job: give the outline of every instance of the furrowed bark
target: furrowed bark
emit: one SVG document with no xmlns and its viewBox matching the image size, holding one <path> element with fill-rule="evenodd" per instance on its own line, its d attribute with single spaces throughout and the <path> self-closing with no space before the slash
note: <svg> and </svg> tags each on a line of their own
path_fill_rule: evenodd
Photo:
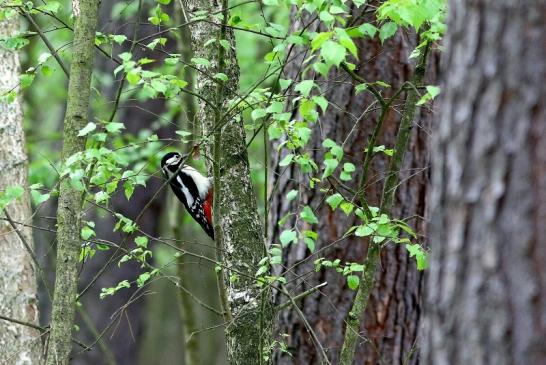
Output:
<svg viewBox="0 0 546 365">
<path fill-rule="evenodd" d="M 415 353 L 420 317 L 422 282 L 422 273 L 417 271 L 414 259 L 409 257 L 405 248 L 400 245 L 386 245 L 380 252 L 380 267 L 375 273 L 374 286 L 364 315 L 359 322 L 359 336 L 356 346 L 355 364 L 375 365 L 382 364 L 414 365 L 419 361 Z M 344 277 L 333 270 L 322 270 L 314 275 L 305 275 L 314 270 L 313 259 L 303 245 L 291 245 L 283 249 L 283 266 L 295 267 L 284 275 L 290 283 L 286 286 L 294 295 L 304 292 L 326 281 L 328 285 L 302 299 L 301 310 L 316 333 L 332 364 L 339 364 L 347 316 L 356 293 L 348 288 Z M 290 202 L 284 196 L 293 189 L 297 190 L 301 200 L 313 208 L 320 221 L 316 228 L 319 238 L 315 249 L 328 260 L 339 259 L 343 262 L 363 262 L 368 241 L 354 236 L 337 241 L 350 227 L 359 224 L 359 220 L 340 211 L 332 211 L 324 201 L 324 194 L 314 190 L 302 189 L 300 184 L 307 179 L 293 164 L 283 169 L 277 166 L 287 152 L 273 156 L 270 186 L 274 188 L 270 206 L 269 236 L 272 242 L 278 242 L 280 233 L 286 228 L 297 224 L 297 220 L 290 216 L 282 228 L 277 224 L 279 220 L 296 209 L 294 201 Z M 362 166 L 362 157 L 380 117 L 380 105 L 370 93 L 354 94 L 354 82 L 344 69 L 330 72 L 327 80 L 318 75 L 313 78 L 323 85 L 324 96 L 336 107 L 329 107 L 309 143 L 310 157 L 320 165 L 324 159 L 323 142 L 325 135 L 342 145 L 346 158 L 357 166 Z M 426 234 L 424 222 L 429 140 L 429 129 L 432 114 L 427 107 L 416 111 L 417 122 L 411 130 L 406 155 L 400 171 L 400 181 L 396 190 L 392 216 L 408 218 L 407 222 L 418 234 Z M 358 40 L 359 60 L 355 73 L 370 82 L 380 80 L 389 83 L 392 87 L 381 92 L 387 101 L 405 81 L 411 80 L 416 65 L 408 57 L 417 44 L 416 35 L 399 32 L 383 45 L 378 39 Z M 304 324 L 292 308 L 286 307 L 280 313 L 278 333 L 289 335 L 281 338 L 291 355 L 279 352 L 274 359 L 278 365 L 312 364 L 319 363 L 320 358 Z M 390 158 L 377 153 L 368 164 L 368 180 L 364 181 L 366 202 L 371 206 L 380 206 L 383 184 Z M 400 122 L 400 115 L 393 109 L 385 115 L 382 128 L 376 135 L 376 145 L 394 146 Z M 427 68 L 427 84 L 436 84 L 435 73 L 438 55 L 434 54 Z M 299 60 L 289 63 L 284 78 L 298 81 Z M 374 17 L 353 9 L 353 17 L 364 22 L 372 22 Z M 344 184 L 356 193 L 362 184 L 355 179 Z M 292 29 L 301 29 L 307 22 L 294 18 Z M 404 92 L 391 104 L 395 109 L 403 100 Z M 285 303 L 287 299 L 279 294 L 277 304 Z"/>
<path fill-rule="evenodd" d="M 364 263 L 365 269 L 361 278 L 361 285 L 357 288 L 357 292 L 351 309 L 348 315 L 345 336 L 341 354 L 340 364 L 345 365 L 352 365 L 355 357 L 355 350 L 359 335 L 360 321 L 366 310 L 370 296 L 375 285 L 375 275 L 379 265 L 381 245 L 369 242 L 367 257 Z M 403 114 L 401 119 L 395 146 L 395 151 L 392 159 L 384 186 L 381 202 L 381 211 L 389 215 L 393 207 L 396 188 L 399 182 L 399 177 L 400 171 L 408 145 L 411 130 L 414 123 L 414 118 L 418 96 L 416 90 L 412 89 L 408 91 Z M 413 85 L 421 85 L 424 79 L 426 60 L 428 53 L 428 47 L 427 45 L 420 55 L 412 80 Z"/>
<path fill-rule="evenodd" d="M 546 259 L 546 128 L 546 1 L 490 1 L 450 1 L 442 107 L 442 115 L 433 131 L 430 243 L 432 249 L 423 329 L 421 333 L 423 340 L 422 363 L 434 365 L 485 364 L 507 365 L 518 364 L 546 364 L 546 273 L 544 266 Z"/>
<path fill-rule="evenodd" d="M 33 264 L 31 255 L 18 235 L 8 221 L 0 220 L 0 315 L 38 325 L 37 290 L 36 276 L 37 269 Z M 27 159 L 23 127 L 23 119 L 19 89 L 20 62 L 17 51 L 0 48 L 0 96 L 15 87 L 17 95 L 11 103 L 4 96 L 0 102 L 0 191 L 13 186 L 27 188 Z M 41 357 L 41 347 L 40 331 L 30 327 L 0 319 L 0 364 L 39 364 Z M 13 202 L 5 208 L 12 220 L 19 222 L 28 222 L 31 216 L 31 210 L 28 192 L 26 190 L 21 199 Z M 0 38 L 7 38 L 19 32 L 19 16 L 12 16 L 0 22 Z M 18 230 L 30 249 L 34 249 L 31 229 L 18 225 Z M 0 209 L 0 216 L 4 215 Z"/>
<path fill-rule="evenodd" d="M 230 364 L 259 364 L 262 350 L 260 345 L 269 346 L 272 316 L 272 306 L 269 294 L 261 296 L 253 278 L 260 260 L 265 254 L 263 227 L 259 216 L 250 178 L 250 170 L 246 148 L 246 138 L 241 116 L 236 113 L 226 116 L 226 112 L 230 109 L 229 100 L 235 97 L 234 92 L 238 92 L 238 82 L 239 72 L 234 50 L 235 46 L 232 30 L 217 24 L 202 22 L 192 27 L 192 48 L 195 56 L 211 60 L 212 66 L 205 70 L 209 75 L 198 73 L 196 90 L 213 105 L 201 102 L 198 115 L 203 127 L 203 137 L 207 139 L 205 150 L 209 171 L 213 173 L 215 184 L 215 236 L 224 264 L 234 270 L 223 273 L 223 281 L 227 291 L 227 306 L 224 302 L 224 310 L 230 310 L 225 319 L 231 320 L 226 329 L 228 356 Z M 207 10 L 211 13 L 222 10 L 225 22 L 230 17 L 225 4 L 220 5 L 204 0 L 187 0 L 187 7 L 190 11 Z M 211 80 L 210 75 L 218 72 L 227 75 L 228 81 L 223 85 Z M 226 39 L 230 47 L 225 49 L 217 42 L 207 47 L 203 45 L 210 39 Z M 218 157 L 210 163 L 209 159 L 214 156 Z M 213 139 L 216 144 L 216 152 L 213 147 Z"/>
<path fill-rule="evenodd" d="M 47 365 L 68 364 L 71 347 L 71 341 L 75 310 L 75 300 L 77 295 L 81 221 L 82 193 L 73 188 L 68 179 L 64 178 L 61 182 L 57 216 L 57 259 L 56 276 L 52 314 L 51 331 L 47 354 Z M 74 0 L 73 9 L 75 20 L 74 36 L 67 102 L 67 108 L 64 121 L 62 157 L 63 161 L 75 154 L 85 149 L 85 138 L 77 136 L 78 132 L 87 124 L 91 79 L 93 63 L 95 30 L 97 22 L 99 4 L 99 0 Z"/>
</svg>

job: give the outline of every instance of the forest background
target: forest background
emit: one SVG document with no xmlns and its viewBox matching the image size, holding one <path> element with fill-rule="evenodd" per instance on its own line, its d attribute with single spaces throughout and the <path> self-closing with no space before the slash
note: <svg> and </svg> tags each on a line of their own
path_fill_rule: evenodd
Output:
<svg viewBox="0 0 546 365">
<path fill-rule="evenodd" d="M 0 364 L 269 364 L 418 364 L 545 363 L 546 276 L 542 267 L 546 257 L 540 225 L 546 206 L 544 167 L 544 94 L 546 34 L 546 3 L 452 1 L 449 7 L 444 0 L 236 0 L 30 1 L 2 0 L 0 11 L 0 307 Z M 215 242 L 205 235 L 172 193 L 160 167 L 161 156 L 170 151 L 183 152 L 187 163 L 213 178 Z"/>
</svg>

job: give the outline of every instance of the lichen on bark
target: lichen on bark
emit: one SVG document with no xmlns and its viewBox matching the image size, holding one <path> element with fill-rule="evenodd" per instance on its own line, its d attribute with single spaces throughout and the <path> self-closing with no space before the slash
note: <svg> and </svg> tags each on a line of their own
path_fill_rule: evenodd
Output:
<svg viewBox="0 0 546 365">
<path fill-rule="evenodd" d="M 224 273 L 224 279 L 231 320 L 226 327 L 228 355 L 230 364 L 261 364 L 262 347 L 269 345 L 272 311 L 271 299 L 269 293 L 263 294 L 257 286 L 254 277 L 259 261 L 265 256 L 265 243 L 262 222 L 258 214 L 256 201 L 250 177 L 250 169 L 246 148 L 246 137 L 242 119 L 237 110 L 229 112 L 233 101 L 237 97 L 239 72 L 235 51 L 235 41 L 232 31 L 215 20 L 216 24 L 202 21 L 191 27 L 192 47 L 194 51 L 194 56 L 211 60 L 211 66 L 198 73 L 196 90 L 205 99 L 212 103 L 200 102 L 198 117 L 202 124 L 203 136 L 206 140 L 204 153 L 207 159 L 209 172 L 212 173 L 216 163 L 215 186 L 220 188 L 215 191 L 216 216 L 215 222 L 220 231 L 215 231 L 216 239 L 221 246 L 223 264 L 228 268 Z M 230 18 L 227 10 L 222 9 L 222 4 L 200 0 L 187 0 L 186 5 L 189 11 L 208 10 L 210 14 L 223 11 L 224 19 Z M 225 39 L 229 44 L 228 49 L 219 50 L 220 42 L 215 42 L 213 46 L 204 47 L 209 39 Z M 211 75 L 218 72 L 226 74 L 229 80 L 223 85 L 218 85 L 221 81 L 213 79 Z M 213 163 L 209 163 L 214 153 L 214 144 L 215 140 L 217 144 L 216 159 Z"/>
<path fill-rule="evenodd" d="M 60 182 L 60 190 L 57 215 L 57 253 L 56 278 L 52 313 L 51 332 L 47 354 L 47 365 L 68 364 L 72 341 L 72 333 L 74 318 L 78 279 L 78 262 L 80 247 L 80 239 L 82 200 L 82 193 L 74 188 L 66 177 Z M 97 23 L 99 0 L 74 0 L 73 5 L 76 18 L 75 23 L 72 53 L 72 61 L 68 88 L 67 107 L 64 122 L 62 156 L 63 162 L 69 157 L 85 149 L 85 137 L 78 136 L 78 133 L 87 123 L 94 49 L 95 31 Z"/>
<path fill-rule="evenodd" d="M 0 219 L 0 315 L 29 323 L 38 324 L 36 269 L 33 265 L 31 256 L 8 221 Z M 17 97 L 11 102 L 4 97 L 0 101 L 0 191 L 12 186 L 27 187 L 27 160 L 23 128 L 23 119 L 19 89 L 16 87 Z M 41 347 L 40 332 L 36 329 L 0 319 L 0 364 L 39 364 L 41 357 Z M 18 52 L 0 47 L 0 95 L 19 85 L 20 65 Z M 26 191 L 22 198 L 9 205 L 6 209 L 13 220 L 18 222 L 27 221 L 32 216 L 28 193 Z M 19 21 L 16 15 L 0 21 L 0 38 L 7 38 L 19 32 Z M 32 246 L 32 233 L 29 228 L 18 227 L 20 234 L 28 244 Z M 0 216 L 4 216 L 0 209 Z"/>
</svg>

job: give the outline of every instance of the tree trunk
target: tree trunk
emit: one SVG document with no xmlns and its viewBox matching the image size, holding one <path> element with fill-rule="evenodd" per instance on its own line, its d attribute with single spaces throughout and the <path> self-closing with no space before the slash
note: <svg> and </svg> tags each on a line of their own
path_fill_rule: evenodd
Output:
<svg viewBox="0 0 546 365">
<path fill-rule="evenodd" d="M 432 254 L 428 287 L 425 325 L 423 329 L 424 363 L 437 365 L 452 364 L 546 364 L 546 310 L 546 236 L 543 229 L 546 218 L 546 60 L 546 1 L 522 2 L 515 0 L 491 2 L 465 0 L 451 2 L 447 48 L 442 116 L 434 133 L 431 204 L 430 242 Z"/>
<path fill-rule="evenodd" d="M 82 193 L 71 186 L 69 179 L 65 177 L 61 182 L 57 216 L 57 255 L 56 278 L 52 311 L 51 334 L 49 340 L 47 359 L 47 365 L 68 364 L 71 349 L 72 331 L 74 322 L 75 302 L 77 293 L 80 241 L 82 198 Z M 63 162 L 73 155 L 85 149 L 85 137 L 77 137 L 78 132 L 87 124 L 90 90 L 90 86 L 93 63 L 95 31 L 97 22 L 99 4 L 99 0 L 73 0 L 73 11 L 75 19 L 74 37 L 72 51 L 72 61 L 69 82 L 66 113 L 64 123 L 62 156 Z"/>
<path fill-rule="evenodd" d="M 226 328 L 228 358 L 231 364 L 259 364 L 263 346 L 269 346 L 270 329 L 272 321 L 271 304 L 268 293 L 262 296 L 254 278 L 259 262 L 265 255 L 265 244 L 262 223 L 259 216 L 250 176 L 250 169 L 246 148 L 246 138 L 242 118 L 235 110 L 228 116 L 224 115 L 230 110 L 229 100 L 235 97 L 238 90 L 239 69 L 235 55 L 235 41 L 232 31 L 218 24 L 202 22 L 192 27 L 192 47 L 195 57 L 202 57 L 211 61 L 212 67 L 197 74 L 197 91 L 208 103 L 201 100 L 198 115 L 203 127 L 203 137 L 215 142 L 206 143 L 206 155 L 213 158 L 213 163 L 209 167 L 209 172 L 214 170 L 215 192 L 215 240 L 218 248 L 217 253 L 223 253 L 223 258 L 218 257 L 228 269 L 223 273 L 227 294 L 223 309 L 230 312 L 225 318 L 229 323 Z M 207 10 L 211 13 L 223 9 L 224 22 L 229 19 L 226 0 L 221 4 L 205 0 L 187 0 L 187 8 L 193 10 Z M 209 76 L 218 72 L 227 75 L 228 80 L 223 86 Z M 212 46 L 204 46 L 209 39 L 227 40 L 230 46 L 225 50 L 218 41 Z"/>
<path fill-rule="evenodd" d="M 7 220 L 0 220 L 0 315 L 21 321 L 38 325 L 36 269 L 33 265 L 31 255 L 27 250 L 24 243 Z M 0 102 L 0 191 L 13 186 L 27 188 L 27 155 L 26 157 L 20 94 L 12 102 L 8 102 L 4 96 Z M 0 364 L 39 364 L 41 357 L 41 343 L 40 332 L 36 329 L 0 319 Z M 19 57 L 17 51 L 0 48 L 0 95 L 15 87 L 18 92 L 20 69 Z M 5 208 L 12 220 L 20 222 L 29 220 L 31 216 L 31 208 L 27 190 L 20 200 L 15 201 Z M 0 38 L 7 38 L 19 32 L 19 21 L 17 15 L 0 21 Z M 28 228 L 18 227 L 19 233 L 32 250 L 33 248 L 32 231 Z"/>
<path fill-rule="evenodd" d="M 418 361 L 413 354 L 415 349 L 420 316 L 421 275 L 403 247 L 388 245 L 381 250 L 380 268 L 375 277 L 375 285 L 360 329 L 361 339 L 357 345 L 355 364 L 414 364 Z M 314 260 L 320 256 L 306 259 L 309 255 L 305 246 L 297 244 L 283 249 L 284 267 L 298 266 L 287 276 L 288 281 L 302 275 L 290 288 L 295 295 L 326 281 L 329 285 L 302 300 L 301 309 L 326 350 L 332 364 L 338 364 L 344 337 L 345 321 L 354 297 L 354 292 L 348 289 L 344 277 L 333 270 L 323 270 L 313 275 L 304 275 L 314 269 Z M 288 202 L 285 197 L 291 189 L 299 190 L 300 202 L 312 207 L 319 218 L 317 250 L 327 247 L 325 257 L 332 260 L 338 258 L 342 261 L 362 262 L 368 242 L 355 236 L 351 236 L 329 247 L 357 222 L 338 211 L 334 213 L 323 201 L 325 195 L 315 190 L 307 190 L 300 187 L 304 177 L 293 163 L 286 171 L 277 165 L 284 155 L 277 155 L 272 162 L 273 169 L 271 187 L 278 185 L 271 200 L 269 234 L 272 242 L 278 242 L 280 233 L 287 227 L 294 225 L 296 217 L 292 216 L 282 228 L 276 223 L 288 213 L 294 211 L 294 201 Z M 348 161 L 361 166 L 367 141 L 377 121 L 378 111 L 364 113 L 374 100 L 367 92 L 355 95 L 351 79 L 341 70 L 330 73 L 328 82 L 321 87 L 327 91 L 324 95 L 333 105 L 320 120 L 320 130 L 316 127 L 308 148 L 312 158 L 320 165 L 323 159 L 322 141 L 327 137 L 342 145 Z M 409 145 L 401 171 L 392 216 L 398 218 L 413 217 L 408 222 L 418 232 L 424 235 L 425 187 L 427 179 L 429 113 L 424 109 L 416 112 L 418 122 L 411 131 Z M 381 80 L 391 84 L 392 91 L 411 78 L 415 65 L 407 58 L 415 45 L 415 36 L 399 33 L 384 45 L 377 40 L 360 41 L 358 74 L 370 82 Z M 290 335 L 285 341 L 292 356 L 279 353 L 275 361 L 279 364 L 305 364 L 320 363 L 317 351 L 304 325 L 291 308 L 281 312 L 278 333 Z M 372 163 L 366 188 L 366 198 L 371 205 L 378 206 L 389 161 L 385 155 L 377 155 Z M 392 149 L 401 117 L 394 109 L 387 114 L 377 143 Z M 297 67 L 289 67 L 287 78 L 298 80 Z M 427 73 L 427 83 L 434 83 L 434 66 Z M 302 24 L 295 23 L 293 29 L 302 29 Z M 349 187 L 357 190 L 356 182 Z M 404 101 L 403 95 L 395 105 Z M 277 302 L 285 301 L 278 297 Z"/>
</svg>

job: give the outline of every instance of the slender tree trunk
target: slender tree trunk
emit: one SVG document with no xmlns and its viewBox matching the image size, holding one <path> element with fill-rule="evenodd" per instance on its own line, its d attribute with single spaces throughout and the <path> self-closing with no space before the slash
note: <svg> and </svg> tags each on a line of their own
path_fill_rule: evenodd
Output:
<svg viewBox="0 0 546 365">
<path fill-rule="evenodd" d="M 70 352 L 78 281 L 78 262 L 80 247 L 80 240 L 82 197 L 82 193 L 73 188 L 68 179 L 64 178 L 61 182 L 57 216 L 57 264 L 51 327 L 47 357 L 47 365 L 68 364 Z M 95 30 L 97 22 L 99 4 L 99 0 L 73 0 L 73 11 L 75 18 L 74 38 L 72 52 L 72 61 L 70 73 L 66 113 L 64 123 L 62 157 L 63 161 L 76 153 L 85 150 L 85 138 L 77 136 L 78 132 L 87 124 L 91 78 L 93 63 Z"/>
<path fill-rule="evenodd" d="M 209 172 L 214 170 L 215 186 L 215 239 L 218 249 L 218 254 L 223 253 L 223 257 L 219 258 L 227 268 L 223 274 L 227 295 L 223 308 L 230 313 L 224 317 L 229 323 L 226 328 L 228 356 L 230 364 L 259 364 L 263 346 L 269 345 L 269 341 L 272 318 L 269 294 L 262 295 L 255 282 L 254 276 L 258 268 L 258 263 L 265 254 L 265 244 L 262 223 L 258 214 L 256 202 L 250 178 L 250 169 L 246 148 L 246 138 L 241 116 L 235 112 L 228 116 L 224 115 L 230 108 L 228 102 L 238 91 L 238 83 L 239 71 L 235 54 L 235 41 L 232 31 L 218 24 L 202 22 L 192 28 L 192 47 L 195 56 L 209 59 L 213 66 L 197 75 L 197 92 L 209 102 L 207 104 L 201 100 L 198 115 L 203 127 L 203 137 L 215 142 L 207 144 L 205 154 L 214 161 L 209 167 Z M 206 0 L 187 0 L 188 8 L 192 10 L 207 10 L 211 13 L 225 8 L 223 15 L 226 22 L 229 17 L 226 1 L 222 5 Z M 229 79 L 223 86 L 212 80 L 211 75 L 218 72 L 226 74 Z M 209 39 L 226 39 L 230 46 L 225 50 L 218 41 L 212 46 L 204 46 Z"/>
<path fill-rule="evenodd" d="M 422 290 L 422 275 L 416 269 L 414 261 L 401 246 L 387 245 L 380 252 L 380 267 L 375 276 L 375 284 L 364 316 L 360 323 L 360 336 L 356 347 L 355 364 L 415 364 L 419 360 L 414 356 L 420 317 L 420 297 Z M 345 277 L 332 270 L 323 270 L 313 275 L 305 275 L 314 270 L 314 258 L 306 259 L 309 254 L 304 245 L 291 245 L 283 249 L 284 265 L 290 267 L 297 265 L 286 279 L 300 278 L 289 287 L 295 295 L 327 281 L 328 285 L 301 301 L 301 309 L 326 350 L 332 364 L 338 364 L 344 336 L 345 324 L 355 293 L 347 288 Z M 327 259 L 362 263 L 368 241 L 352 236 L 333 245 L 356 221 L 339 211 L 333 212 L 324 202 L 324 194 L 317 191 L 302 189 L 300 185 L 305 178 L 293 164 L 286 169 L 278 167 L 278 162 L 285 156 L 281 154 L 273 159 L 270 187 L 275 188 L 271 199 L 269 233 L 272 242 L 278 242 L 280 233 L 286 228 L 295 224 L 296 217 L 288 218 L 286 225 L 281 227 L 276 223 L 288 213 L 294 211 L 294 201 L 288 202 L 285 196 L 292 189 L 298 190 L 300 199 L 314 209 L 319 220 L 316 250 L 328 247 L 324 252 Z M 326 98 L 334 104 L 320 119 L 320 129 L 315 130 L 309 145 L 310 157 L 320 165 L 323 158 L 322 142 L 326 136 L 343 146 L 345 157 L 357 166 L 357 173 L 362 174 L 363 152 L 378 118 L 378 106 L 366 110 L 375 100 L 368 92 L 355 95 L 351 78 L 343 70 L 329 74 L 330 84 L 321 84 Z M 411 218 L 408 222 L 417 232 L 424 234 L 425 193 L 427 178 L 428 152 L 428 131 L 431 115 L 424 108 L 416 112 L 418 122 L 412 125 L 408 149 L 401 169 L 400 182 L 397 188 L 392 216 L 398 218 Z M 394 91 L 405 81 L 411 78 L 415 64 L 407 58 L 415 45 L 415 36 L 399 33 L 383 45 L 377 39 L 358 42 L 359 56 L 358 74 L 370 81 L 382 80 L 392 85 Z M 280 352 L 276 358 L 277 364 L 314 364 L 319 362 L 317 351 L 304 325 L 293 310 L 289 308 L 280 313 L 278 333 L 289 335 L 285 340 L 292 357 Z M 388 170 L 389 158 L 378 153 L 371 164 L 365 195 L 370 205 L 379 206 L 385 174 Z M 387 114 L 377 144 L 393 148 L 401 116 L 393 109 Z M 298 80 L 299 64 L 295 61 L 288 68 L 287 78 Z M 434 66 L 427 71 L 427 84 L 434 83 Z M 394 106 L 398 110 L 405 97 L 403 93 Z M 294 22 L 293 29 L 301 29 L 304 25 Z M 349 187 L 357 191 L 356 181 Z M 278 303 L 287 300 L 280 297 Z M 323 81 L 317 74 L 316 79 Z M 355 12 L 354 17 L 361 16 Z"/>
<path fill-rule="evenodd" d="M 546 1 L 521 2 L 516 0 L 493 2 L 464 0 L 450 2 L 444 93 L 442 115 L 434 134 L 432 175 L 430 244 L 432 252 L 423 335 L 425 364 L 441 365 L 448 364 L 546 364 L 546 273 L 544 266 L 546 259 L 546 127 Z"/>
<path fill-rule="evenodd" d="M 20 238 L 8 221 L 2 220 L 0 224 L 0 315 L 21 321 L 38 325 L 36 269 L 32 261 L 32 256 L 25 247 L 26 243 L 33 251 L 32 231 L 28 228 L 18 227 Z M 23 119 L 20 94 L 12 101 L 0 100 L 0 191 L 12 186 L 27 188 L 27 159 L 23 129 Z M 41 343 L 40 332 L 36 329 L 0 319 L 0 364 L 39 364 L 41 357 Z M 13 88 L 18 91 L 20 68 L 18 52 L 0 48 L 0 94 L 4 94 Z M 17 222 L 28 221 L 31 216 L 31 210 L 28 192 L 26 190 L 22 197 L 5 208 L 11 218 Z M 0 21 L 0 38 L 9 37 L 19 32 L 18 15 Z"/>
</svg>

